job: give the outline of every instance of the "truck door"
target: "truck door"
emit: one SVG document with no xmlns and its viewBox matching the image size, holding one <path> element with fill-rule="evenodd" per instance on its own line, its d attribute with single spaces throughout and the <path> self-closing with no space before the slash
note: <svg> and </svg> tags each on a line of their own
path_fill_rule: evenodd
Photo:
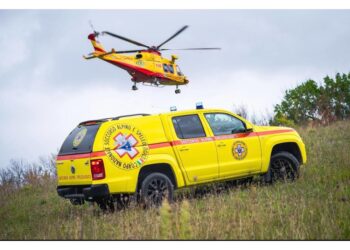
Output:
<svg viewBox="0 0 350 250">
<path fill-rule="evenodd" d="M 238 176 L 255 172 L 260 170 L 261 166 L 261 153 L 260 142 L 258 136 L 254 136 L 254 132 L 246 132 L 245 124 L 239 119 L 231 115 L 224 113 L 206 113 L 204 115 L 214 135 L 218 155 L 219 169 L 219 177 L 221 178 Z"/>
<path fill-rule="evenodd" d="M 215 143 L 212 137 L 208 137 L 203 127 L 201 119 L 196 113 L 192 115 L 186 115 L 173 117 L 172 122 L 176 138 L 174 142 L 174 147 L 177 154 L 180 159 L 180 164 L 185 171 L 188 178 L 189 183 L 197 183 L 218 178 L 218 162 Z"/>
</svg>

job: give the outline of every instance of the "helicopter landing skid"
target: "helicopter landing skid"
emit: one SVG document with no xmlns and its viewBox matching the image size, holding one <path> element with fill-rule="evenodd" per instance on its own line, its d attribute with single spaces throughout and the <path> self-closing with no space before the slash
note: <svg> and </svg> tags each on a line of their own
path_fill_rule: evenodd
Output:
<svg viewBox="0 0 350 250">
<path fill-rule="evenodd" d="M 157 83 L 147 83 L 143 82 L 142 85 L 150 87 L 154 87 L 161 88 L 166 87 L 164 85 L 160 85 Z"/>
<path fill-rule="evenodd" d="M 166 86 L 165 85 L 161 85 L 158 83 L 152 83 L 142 82 L 142 85 L 150 87 L 162 88 Z M 176 85 L 175 94 L 180 94 L 181 92 L 181 91 L 178 86 L 179 85 Z M 134 91 L 138 90 L 138 88 L 136 84 L 138 83 L 134 82 L 134 84 L 132 86 L 132 90 Z"/>
</svg>

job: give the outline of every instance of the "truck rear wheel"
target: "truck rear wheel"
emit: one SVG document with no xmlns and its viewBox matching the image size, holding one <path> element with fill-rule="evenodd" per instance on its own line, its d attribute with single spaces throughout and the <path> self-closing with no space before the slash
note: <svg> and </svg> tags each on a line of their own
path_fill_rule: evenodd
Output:
<svg viewBox="0 0 350 250">
<path fill-rule="evenodd" d="M 149 175 L 142 181 L 140 194 L 141 202 L 147 207 L 153 206 L 160 207 L 164 199 L 166 199 L 170 202 L 173 200 L 174 186 L 170 180 L 167 176 L 161 173 L 153 173 Z"/>
<path fill-rule="evenodd" d="M 295 156 L 288 152 L 282 151 L 272 155 L 268 172 L 263 176 L 264 180 L 264 182 L 271 183 L 275 182 L 279 180 L 286 181 L 292 181 L 296 180 L 299 176 L 299 170 L 300 164 L 298 160 L 297 160 Z"/>
</svg>

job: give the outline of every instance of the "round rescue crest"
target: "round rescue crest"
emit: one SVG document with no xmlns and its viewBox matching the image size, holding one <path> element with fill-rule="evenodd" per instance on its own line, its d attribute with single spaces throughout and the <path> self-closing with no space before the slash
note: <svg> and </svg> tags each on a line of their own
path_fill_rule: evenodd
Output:
<svg viewBox="0 0 350 250">
<path fill-rule="evenodd" d="M 146 160 L 149 154 L 149 150 L 147 142 L 145 137 L 141 131 L 137 128 L 131 125 L 127 124 L 115 124 L 107 129 L 105 134 L 103 138 L 104 151 L 111 162 L 117 167 L 127 170 L 134 169 L 140 167 Z"/>
<path fill-rule="evenodd" d="M 235 159 L 240 160 L 244 159 L 246 157 L 248 149 L 245 143 L 241 141 L 238 141 L 234 143 L 232 148 L 232 152 Z"/>
<path fill-rule="evenodd" d="M 84 139 L 87 132 L 87 128 L 83 127 L 76 135 L 74 138 L 73 142 L 73 146 L 76 147 L 80 145 L 80 144 L 83 140 Z"/>
</svg>

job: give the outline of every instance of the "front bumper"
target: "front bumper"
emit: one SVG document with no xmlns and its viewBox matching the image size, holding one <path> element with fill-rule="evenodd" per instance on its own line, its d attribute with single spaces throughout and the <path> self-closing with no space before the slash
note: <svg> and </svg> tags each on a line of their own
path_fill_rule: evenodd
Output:
<svg viewBox="0 0 350 250">
<path fill-rule="evenodd" d="M 98 185 L 93 185 L 85 186 L 87 185 L 79 186 L 59 186 L 57 187 L 57 191 L 58 195 L 64 198 L 73 200 L 76 199 L 91 201 L 94 201 L 109 197 L 110 195 L 109 189 L 107 184 L 102 184 Z"/>
</svg>

